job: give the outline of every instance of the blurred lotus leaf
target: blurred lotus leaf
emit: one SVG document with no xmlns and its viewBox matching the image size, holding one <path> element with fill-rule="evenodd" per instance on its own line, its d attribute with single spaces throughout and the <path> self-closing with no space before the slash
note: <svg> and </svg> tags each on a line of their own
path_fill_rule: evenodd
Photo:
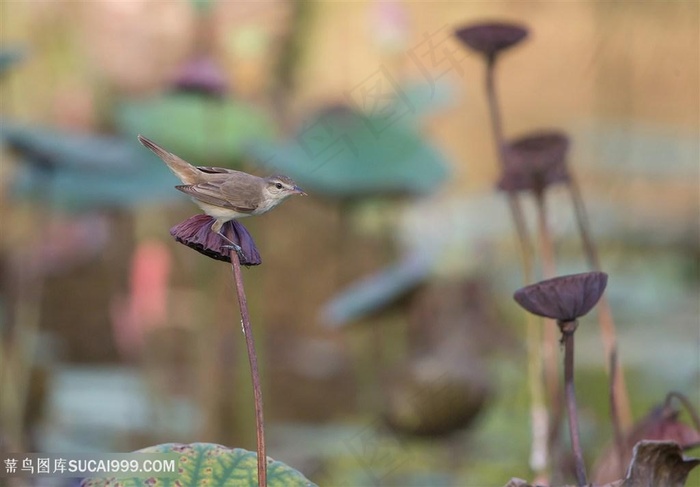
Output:
<svg viewBox="0 0 700 487">
<path fill-rule="evenodd" d="M 212 487 L 245 487 L 257 485 L 257 462 L 255 453 L 239 448 L 230 449 L 221 445 L 206 443 L 178 444 L 171 443 L 153 446 L 137 451 L 141 453 L 176 453 L 180 454 L 178 479 L 158 478 L 133 478 L 119 479 L 117 484 L 114 478 L 84 479 L 80 487 L 104 487 L 118 485 L 122 487 L 141 487 L 145 485 L 152 487 L 170 486 L 191 487 L 206 485 Z M 302 474 L 283 463 L 267 458 L 267 479 L 269 487 L 315 487 L 313 483 L 306 479 Z"/>
<path fill-rule="evenodd" d="M 191 3 L 197 12 L 204 13 L 210 10 L 213 4 L 215 3 L 214 0 L 190 0 Z"/>
<path fill-rule="evenodd" d="M 106 137 L 57 131 L 52 129 L 14 123 L 3 121 L 2 139 L 6 146 L 21 156 L 29 159 L 33 162 L 45 167 L 58 170 L 93 171 L 118 173 L 128 170 L 136 169 L 138 164 L 134 157 L 139 144 L 133 143 L 126 143 L 124 139 L 113 137 Z"/>
<path fill-rule="evenodd" d="M 483 409 L 491 393 L 483 365 L 470 359 L 468 354 L 456 354 L 443 347 L 428 355 L 402 363 L 393 369 L 382 382 L 383 399 L 382 416 L 387 425 L 396 432 L 410 435 L 436 437 L 455 433 L 469 426 Z"/>
<path fill-rule="evenodd" d="M 22 197 L 33 197 L 38 189 L 45 190 L 47 181 L 51 183 L 49 191 L 43 195 L 56 205 L 76 209 L 87 207 L 91 209 L 102 206 L 113 207 L 129 207 L 149 201 L 172 200 L 179 197 L 173 187 L 178 181 L 157 157 L 141 147 L 136 140 L 119 137 L 64 133 L 44 128 L 17 125 L 3 121 L 2 142 L 24 162 L 14 176 L 11 188 L 16 195 Z"/>
<path fill-rule="evenodd" d="M 0 49 L 0 76 L 4 75 L 11 68 L 18 62 L 22 60 L 26 55 L 26 50 L 21 47 L 8 47 Z"/>
<path fill-rule="evenodd" d="M 134 137 L 142 133 L 190 162 L 199 165 L 230 167 L 240 167 L 245 148 L 250 142 L 270 139 L 275 131 L 275 126 L 265 113 L 253 106 L 230 99 L 210 99 L 192 94 L 179 93 L 150 99 L 125 101 L 117 107 L 117 125 L 122 132 Z"/>
<path fill-rule="evenodd" d="M 436 190 L 448 175 L 447 163 L 441 154 L 421 136 L 412 120 L 418 105 L 412 105 L 408 108 L 394 104 L 374 115 L 363 115 L 343 105 L 334 105 L 322 110 L 300 129 L 294 138 L 278 144 L 254 144 L 251 148 L 251 154 L 263 165 L 290 176 L 312 192 L 334 198 L 346 198 L 383 195 L 424 194 Z"/>
<path fill-rule="evenodd" d="M 342 292 L 325 305 L 322 312 L 323 321 L 330 327 L 339 327 L 348 323 L 378 312 L 400 301 L 415 290 L 429 278 L 433 267 L 434 257 L 425 253 L 417 253 L 406 257 L 397 264 L 386 268 L 354 284 L 348 289 Z"/>
<path fill-rule="evenodd" d="M 389 101 L 389 106 L 397 110 L 398 113 L 406 117 L 401 122 L 420 122 L 421 117 L 429 115 L 435 112 L 448 107 L 454 103 L 455 94 L 455 90 L 452 84 L 448 82 L 447 78 L 443 78 L 429 83 L 413 83 L 397 88 L 397 93 L 393 100 Z M 402 104 L 405 109 L 402 113 L 400 109 Z"/>
</svg>

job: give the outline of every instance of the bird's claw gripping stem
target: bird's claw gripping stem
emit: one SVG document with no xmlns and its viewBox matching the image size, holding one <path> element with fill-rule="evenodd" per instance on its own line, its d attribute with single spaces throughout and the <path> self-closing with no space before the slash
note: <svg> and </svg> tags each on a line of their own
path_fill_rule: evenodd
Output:
<svg viewBox="0 0 700 487">
<path fill-rule="evenodd" d="M 218 235 L 222 237 L 226 241 L 230 243 L 228 245 L 224 245 L 221 247 L 231 250 L 235 250 L 238 255 L 240 263 L 242 263 L 245 261 L 246 257 L 242 249 L 242 247 L 231 240 L 222 233 L 221 232 L 217 232 Z"/>
</svg>

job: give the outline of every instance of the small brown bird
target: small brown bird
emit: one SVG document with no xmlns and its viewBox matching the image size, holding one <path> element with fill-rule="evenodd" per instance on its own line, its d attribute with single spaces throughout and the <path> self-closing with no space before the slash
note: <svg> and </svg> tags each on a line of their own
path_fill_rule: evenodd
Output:
<svg viewBox="0 0 700 487">
<path fill-rule="evenodd" d="M 222 225 L 231 220 L 263 214 L 277 206 L 288 197 L 294 195 L 307 195 L 290 177 L 278 175 L 263 178 L 240 171 L 225 168 L 194 166 L 177 156 L 167 151 L 146 137 L 138 135 L 138 140 L 165 162 L 172 171 L 184 184 L 174 187 L 192 197 L 193 201 L 208 215 L 215 219 L 211 229 L 233 245 L 237 252 L 241 248 L 221 233 Z"/>
</svg>

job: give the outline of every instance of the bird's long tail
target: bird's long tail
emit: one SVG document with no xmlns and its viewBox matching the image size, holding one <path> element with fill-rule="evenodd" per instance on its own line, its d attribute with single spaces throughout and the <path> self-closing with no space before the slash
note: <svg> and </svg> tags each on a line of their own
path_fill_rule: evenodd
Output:
<svg viewBox="0 0 700 487">
<path fill-rule="evenodd" d="M 156 154 L 159 158 L 163 160 L 178 178 L 187 185 L 196 184 L 201 181 L 201 173 L 193 166 L 179 157 L 167 151 L 157 144 L 144 136 L 138 135 L 139 142 Z"/>
</svg>

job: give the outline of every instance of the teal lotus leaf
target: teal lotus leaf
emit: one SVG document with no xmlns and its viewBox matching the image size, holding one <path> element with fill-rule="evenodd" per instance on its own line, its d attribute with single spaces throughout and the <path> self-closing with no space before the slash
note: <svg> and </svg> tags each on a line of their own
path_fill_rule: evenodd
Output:
<svg viewBox="0 0 700 487">
<path fill-rule="evenodd" d="M 120 137 L 73 134 L 48 129 L 3 122 L 2 140 L 5 147 L 17 155 L 19 165 L 10 185 L 10 193 L 19 198 L 40 197 L 56 206 L 75 210 L 101 208 L 128 208 L 150 202 L 161 202 L 184 198 L 172 187 L 180 182 L 156 156 L 139 144 L 137 140 Z"/>
<path fill-rule="evenodd" d="M 447 162 L 437 149 L 423 138 L 412 121 L 412 113 L 402 114 L 405 109 L 400 107 L 388 108 L 370 116 L 362 114 L 340 105 L 327 108 L 303 125 L 294 138 L 281 143 L 256 143 L 251 146 L 250 153 L 259 164 L 270 169 L 290 176 L 309 192 L 333 198 L 352 198 L 366 196 L 410 195 L 425 194 L 435 191 L 446 179 L 449 173 Z"/>
<path fill-rule="evenodd" d="M 391 306 L 428 281 L 434 267 L 435 258 L 429 254 L 421 252 L 417 252 L 402 259 L 401 261 L 355 283 L 332 299 L 322 310 L 322 320 L 328 327 L 340 327 L 374 314 Z"/>
<path fill-rule="evenodd" d="M 4 75 L 11 68 L 16 64 L 22 60 L 23 60 L 26 55 L 26 50 L 21 47 L 7 47 L 0 50 L 0 76 Z"/>
</svg>

